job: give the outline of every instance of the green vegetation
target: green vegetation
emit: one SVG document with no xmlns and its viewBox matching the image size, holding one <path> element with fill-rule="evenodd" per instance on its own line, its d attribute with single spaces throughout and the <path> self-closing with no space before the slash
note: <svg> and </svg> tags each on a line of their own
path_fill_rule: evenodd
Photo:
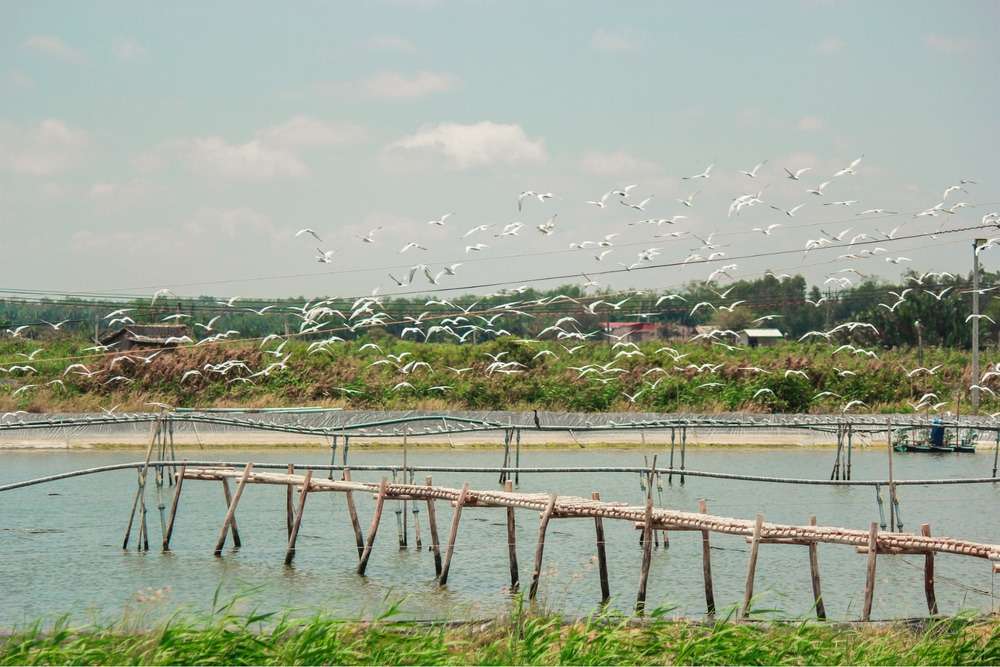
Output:
<svg viewBox="0 0 1000 667">
<path fill-rule="evenodd" d="M 300 620 L 259 613 L 236 615 L 229 608 L 207 618 L 178 616 L 152 629 L 142 630 L 126 624 L 72 628 L 66 619 L 45 630 L 40 623 L 0 639 L 0 664 L 149 664 L 379 664 L 390 665 L 429 664 L 595 665 L 612 664 L 772 664 L 831 665 L 839 664 L 988 665 L 1000 663 L 1000 620 L 959 617 L 930 621 L 923 625 L 847 626 L 803 622 L 790 624 L 718 622 L 706 625 L 667 618 L 663 612 L 653 612 L 645 622 L 607 614 L 571 622 L 555 616 L 522 613 L 516 606 L 513 615 L 490 622 L 455 625 L 431 625 L 392 621 L 390 613 L 372 622 L 346 621 L 320 616 Z"/>
<path fill-rule="evenodd" d="M 309 353 L 307 341 L 289 340 L 284 349 L 287 367 L 244 383 L 234 378 L 247 377 L 277 360 L 252 342 L 180 349 L 161 353 L 150 361 L 120 362 L 112 366 L 114 356 L 82 351 L 89 343 L 81 339 L 52 341 L 31 363 L 15 356 L 35 349 L 35 342 L 9 338 L 0 340 L 0 364 L 30 364 L 38 373 L 8 373 L 0 378 L 0 409 L 36 411 L 96 411 L 99 407 L 120 404 L 122 410 L 142 410 L 146 402 L 156 401 L 180 407 L 322 405 L 366 409 L 529 409 L 595 412 L 617 410 L 716 412 L 742 410 L 761 412 L 838 412 L 847 401 L 862 400 L 872 411 L 909 412 L 924 393 L 932 392 L 954 412 L 962 388 L 968 386 L 968 352 L 937 348 L 925 349 L 922 365 L 914 349 L 880 350 L 878 358 L 833 350 L 827 343 L 791 343 L 732 351 L 720 346 L 698 343 L 673 344 L 674 353 L 663 349 L 665 342 L 640 343 L 641 356 L 615 358 L 620 351 L 605 343 L 587 343 L 571 354 L 559 342 L 521 343 L 509 338 L 472 345 L 404 341 L 384 335 L 331 344 L 328 351 Z M 486 374 L 491 354 L 506 353 L 501 359 L 524 364 L 523 372 Z M 249 370 L 237 368 L 224 375 L 204 371 L 205 363 L 217 364 L 225 360 L 243 360 Z M 581 366 L 611 363 L 624 372 L 579 374 Z M 100 374 L 90 377 L 64 371 L 71 363 L 82 363 Z M 370 366 L 380 358 L 407 353 L 402 363 Z M 924 372 L 907 378 L 908 368 L 942 366 L 933 376 Z M 416 360 L 431 365 L 403 374 L 398 367 Z M 997 399 L 984 392 L 984 408 L 995 411 Z M 374 349 L 359 350 L 367 339 L 377 341 L 382 353 Z M 181 380 L 188 369 L 199 369 L 202 374 Z M 14 395 L 25 383 L 37 386 Z M 623 395 L 640 393 L 633 404 Z M 545 349 L 558 356 L 536 356 Z M 774 392 L 753 396 L 764 387 Z M 447 367 L 472 370 L 458 374 Z M 723 365 L 713 372 L 706 364 Z M 128 378 L 107 384 L 115 376 Z M 784 372 L 803 371 L 807 377 Z M 404 381 L 412 386 L 394 387 Z M 45 385 L 59 379 L 63 384 Z"/>
</svg>

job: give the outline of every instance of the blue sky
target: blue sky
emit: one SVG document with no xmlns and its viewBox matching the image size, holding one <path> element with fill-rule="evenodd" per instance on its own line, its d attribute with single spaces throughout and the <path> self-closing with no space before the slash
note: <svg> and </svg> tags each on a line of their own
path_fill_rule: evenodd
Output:
<svg viewBox="0 0 1000 667">
<path fill-rule="evenodd" d="M 657 239 L 656 232 L 716 233 L 728 254 L 802 247 L 819 229 L 874 234 L 900 224 L 904 234 L 972 224 L 1000 206 L 996 157 L 1000 6 L 997 2 L 929 2 L 607 3 L 575 2 L 515 3 L 402 0 L 364 3 L 54 3 L 6 3 L 0 10 L 0 217 L 5 233 L 4 287 L 87 290 L 175 288 L 179 294 L 351 294 L 398 289 L 391 279 L 408 265 L 463 262 L 453 286 L 633 264 L 637 250 L 659 247 L 658 262 L 684 259 L 700 244 L 691 238 Z M 845 265 L 873 275 L 896 276 L 903 265 L 925 270 L 968 270 L 967 235 L 896 245 L 913 263 L 832 264 L 833 255 L 746 262 L 737 273 L 749 276 L 768 268 L 805 272 L 816 283 Z M 616 287 L 667 287 L 706 276 L 710 267 L 624 273 L 606 281 Z M 583 203 L 614 187 L 633 183 L 639 199 L 655 195 L 644 213 L 613 204 L 603 211 Z M 943 189 L 965 177 L 979 181 L 948 199 L 973 204 L 945 217 L 912 218 L 913 213 L 940 203 Z M 614 252 L 601 261 L 568 245 L 616 232 Z M 803 193 L 863 154 L 857 174 L 836 179 L 823 199 Z M 733 197 L 762 189 L 764 204 L 727 217 Z M 523 189 L 555 192 L 555 199 L 516 210 L 516 196 Z M 878 207 L 902 212 L 894 219 L 863 220 L 855 211 Z M 640 218 L 688 215 L 677 225 L 629 226 Z M 814 169 L 800 184 L 783 177 L 784 166 Z M 527 226 L 517 237 L 493 236 L 515 220 Z M 544 237 L 534 227 L 556 213 L 556 232 Z M 315 262 L 316 246 L 337 250 L 330 265 Z M 770 208 L 807 203 L 794 220 Z M 323 244 L 292 235 L 303 226 L 317 230 Z M 768 161 L 753 182 L 737 171 Z M 711 179 L 681 181 L 715 163 Z M 774 222 L 784 224 L 769 237 L 751 230 Z M 446 212 L 455 212 L 443 228 L 425 224 Z M 854 199 L 856 207 L 822 207 L 826 201 Z M 463 250 L 473 240 L 491 246 L 477 254 Z M 374 245 L 357 238 L 378 226 Z M 675 201 L 697 191 L 690 210 Z M 429 248 L 398 252 L 410 240 Z M 478 224 L 495 227 L 462 239 Z"/>
</svg>

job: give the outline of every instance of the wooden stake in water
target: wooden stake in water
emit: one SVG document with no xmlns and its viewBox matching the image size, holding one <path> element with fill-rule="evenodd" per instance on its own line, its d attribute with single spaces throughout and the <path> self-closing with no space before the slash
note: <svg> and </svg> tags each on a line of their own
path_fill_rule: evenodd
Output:
<svg viewBox="0 0 1000 667">
<path fill-rule="evenodd" d="M 511 584 L 511 593 L 516 592 L 519 587 L 519 572 L 516 548 L 516 532 L 514 507 L 506 507 L 506 521 L 509 565 Z M 509 493 L 512 492 L 512 483 L 509 478 L 505 481 L 504 490 Z"/>
<path fill-rule="evenodd" d="M 599 576 L 601 589 L 601 605 L 606 604 L 610 599 L 610 593 L 605 544 L 605 536 L 604 532 L 603 521 L 601 517 L 597 516 L 594 519 L 595 523 L 596 543 Z M 591 494 L 594 501 L 600 501 L 600 493 L 595 491 Z"/>
<path fill-rule="evenodd" d="M 713 616 L 715 612 L 714 589 L 711 567 L 711 557 L 710 534 L 708 530 L 701 531 L 703 570 L 703 576 L 707 610 L 708 616 Z M 707 502 L 703 499 L 699 499 L 699 512 L 703 514 L 707 514 Z"/>
<path fill-rule="evenodd" d="M 818 620 L 826 620 L 826 614 L 821 591 L 820 577 L 818 559 L 818 544 L 813 540 L 808 546 L 811 580 L 815 607 Z M 816 518 L 814 515 L 809 517 L 809 525 L 816 526 Z"/>
<path fill-rule="evenodd" d="M 233 516 L 230 521 L 230 526 L 232 533 L 234 546 L 238 548 L 242 546 L 240 534 L 236 522 L 235 516 Z M 228 479 L 224 477 L 221 480 L 224 496 L 227 508 L 231 505 L 232 497 L 229 486 Z"/>
<path fill-rule="evenodd" d="M 365 547 L 365 542 L 352 492 L 353 491 L 347 490 L 345 496 L 350 519 L 355 536 L 359 559 L 361 558 Z M 351 476 L 350 469 L 345 467 L 343 471 L 343 481 L 351 481 Z"/>
<path fill-rule="evenodd" d="M 639 615 L 644 612 L 647 590 L 647 582 L 649 570 L 651 565 L 652 549 L 652 541 L 651 537 L 653 530 L 652 526 L 653 518 L 653 503 L 651 491 L 651 485 L 652 481 L 650 478 L 647 483 L 650 491 L 647 495 L 644 524 L 642 534 L 642 545 L 643 549 L 641 565 L 639 585 L 635 610 Z"/>
<path fill-rule="evenodd" d="M 456 501 L 450 530 L 445 558 L 442 567 L 441 573 L 438 578 L 438 582 L 441 587 L 446 584 L 454 551 L 462 510 L 468 496 L 469 488 L 469 483 L 465 482 L 463 487 Z"/>
<path fill-rule="evenodd" d="M 377 495 L 374 513 L 363 552 L 361 556 L 357 570 L 358 574 L 364 575 L 378 529 L 384 505 L 385 497 L 387 490 L 387 480 L 383 477 L 380 483 L 379 490 Z"/>
<path fill-rule="evenodd" d="M 870 621 L 874 594 L 876 569 L 878 524 L 875 522 L 871 522 L 869 532 L 866 577 L 864 593 L 864 601 L 861 621 Z"/>
<path fill-rule="evenodd" d="M 931 549 L 925 553 L 924 576 L 924 584 L 926 600 L 929 614 L 934 615 L 938 615 L 938 607 L 936 599 L 934 580 L 934 553 Z M 931 533 L 929 524 L 925 523 L 920 526 L 922 536 L 930 537 Z"/>
<path fill-rule="evenodd" d="M 290 537 L 292 532 L 292 527 L 294 520 L 293 497 L 293 488 L 291 484 L 286 484 L 286 537 Z M 293 464 L 289 463 L 287 467 L 287 473 L 289 476 L 293 475 L 295 469 Z"/>
<path fill-rule="evenodd" d="M 182 489 L 186 464 L 182 464 L 178 473 L 176 473 L 176 481 L 168 519 L 167 527 L 163 538 L 162 551 L 169 551 L 169 543 L 172 536 L 173 529 L 180 496 Z"/>
<path fill-rule="evenodd" d="M 234 534 L 234 545 L 238 547 L 241 546 L 236 540 L 235 515 L 236 509 L 245 488 L 253 467 L 253 463 L 247 463 L 233 495 L 228 505 L 227 511 L 214 550 L 215 556 L 220 556 L 223 549 L 229 528 L 232 526 Z M 226 487 L 228 497 L 228 484 Z M 226 482 L 225 477 L 222 482 Z"/>
<path fill-rule="evenodd" d="M 306 471 L 302 486 L 299 492 L 298 503 L 295 515 L 295 520 L 293 524 L 291 533 L 289 537 L 284 561 L 285 565 L 290 565 L 295 556 L 296 548 L 296 542 L 302 519 L 313 472 L 311 469 Z"/>
<path fill-rule="evenodd" d="M 547 505 L 541 516 L 539 527 L 538 542 L 537 542 L 531 583 L 529 591 L 529 600 L 535 600 L 537 593 L 541 571 L 544 548 L 545 536 L 548 524 L 552 515 L 557 498 L 556 494 L 551 494 Z"/>
<path fill-rule="evenodd" d="M 427 509 L 429 528 L 431 539 L 431 550 L 433 554 L 435 569 L 435 577 L 441 576 L 442 564 L 438 532 L 436 520 L 436 512 L 433 498 L 427 498 Z M 432 486 L 432 476 L 426 476 L 425 483 L 428 487 Z"/>
<path fill-rule="evenodd" d="M 764 518 L 763 514 L 757 513 L 755 521 L 748 562 L 748 568 L 746 577 L 744 598 L 740 613 L 740 618 L 746 618 L 750 612 L 754 588 L 755 573 Z"/>
</svg>

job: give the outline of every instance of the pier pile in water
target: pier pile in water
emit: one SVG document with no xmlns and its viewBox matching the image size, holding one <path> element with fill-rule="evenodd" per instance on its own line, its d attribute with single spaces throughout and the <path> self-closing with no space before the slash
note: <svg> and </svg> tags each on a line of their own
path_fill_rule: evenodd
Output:
<svg viewBox="0 0 1000 667">
<path fill-rule="evenodd" d="M 512 589 L 519 587 L 518 569 L 514 547 L 514 509 L 538 511 L 541 516 L 528 598 L 536 597 L 541 572 L 547 526 L 551 520 L 563 518 L 592 518 L 595 522 L 598 561 L 603 601 L 609 599 L 603 520 L 626 520 L 641 529 L 643 554 L 636 608 L 643 611 L 655 531 L 691 531 L 701 533 L 706 603 L 710 614 L 715 611 L 710 555 L 710 533 L 744 536 L 751 545 L 741 614 L 746 615 L 750 609 L 759 544 L 799 545 L 808 547 L 812 587 L 818 616 L 825 619 L 816 546 L 821 543 L 851 546 L 868 557 L 862 620 L 870 620 L 874 592 L 876 555 L 917 554 L 925 556 L 924 581 L 929 613 L 938 613 L 934 589 L 934 554 L 941 553 L 969 556 L 991 561 L 994 572 L 1000 571 L 1000 545 L 930 535 L 929 525 L 924 524 L 920 535 L 880 531 L 874 521 L 868 530 L 818 526 L 812 516 L 808 525 L 767 524 L 761 514 L 754 520 L 709 515 L 703 502 L 698 513 L 653 507 L 651 491 L 644 506 L 602 501 L 596 492 L 592 498 L 514 492 L 508 479 L 503 490 L 473 490 L 467 483 L 460 489 L 433 485 L 430 476 L 423 485 L 391 483 L 384 479 L 378 483 L 352 481 L 348 469 L 341 480 L 314 478 L 310 469 L 303 475 L 295 474 L 291 464 L 287 473 L 255 472 L 251 462 L 242 470 L 232 467 L 189 467 L 179 463 L 174 494 L 164 532 L 163 549 L 168 551 L 184 480 L 218 481 L 228 490 L 229 479 L 238 480 L 234 494 L 227 494 L 227 511 L 213 552 L 220 556 L 230 529 L 236 546 L 240 546 L 234 515 L 247 484 L 285 485 L 288 535 L 285 563 L 292 562 L 308 494 L 319 492 L 344 492 L 358 548 L 357 573 L 364 575 L 377 533 L 386 501 L 425 502 L 436 575 L 440 585 L 447 583 L 463 508 L 505 508 Z M 367 535 L 362 533 L 354 500 L 355 493 L 375 495 L 375 510 Z M 450 528 L 443 550 L 438 537 L 435 502 L 447 502 L 454 507 Z M 299 489 L 298 503 L 292 503 L 295 488 Z"/>
</svg>

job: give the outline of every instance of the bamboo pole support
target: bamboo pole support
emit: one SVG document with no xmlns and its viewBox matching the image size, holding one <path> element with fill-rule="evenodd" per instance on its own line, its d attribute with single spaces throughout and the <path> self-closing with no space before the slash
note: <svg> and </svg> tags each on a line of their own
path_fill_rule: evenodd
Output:
<svg viewBox="0 0 1000 667">
<path fill-rule="evenodd" d="M 346 490 L 345 495 L 349 515 L 356 542 L 359 560 L 363 554 L 365 543 L 352 491 Z M 343 473 L 343 481 L 351 481 L 351 476 L 349 468 L 344 468 Z"/>
<path fill-rule="evenodd" d="M 293 488 L 291 484 L 287 484 L 286 487 L 286 501 L 285 505 L 286 513 L 286 538 L 291 536 L 294 519 L 293 498 Z M 287 467 L 287 474 L 290 476 L 294 474 L 294 464 L 289 463 Z"/>
<path fill-rule="evenodd" d="M 519 571 L 516 548 L 515 512 L 513 507 L 506 507 L 506 521 L 508 553 L 511 587 L 510 589 L 512 593 L 517 591 L 519 587 Z M 512 492 L 512 482 L 509 478 L 505 482 L 504 489 L 507 493 Z"/>
<path fill-rule="evenodd" d="M 295 556 L 296 548 L 295 547 L 304 511 L 304 508 L 309 490 L 313 472 L 310 468 L 306 473 L 298 497 L 298 503 L 292 530 L 288 538 L 288 544 L 284 561 L 285 565 L 290 565 Z"/>
<path fill-rule="evenodd" d="M 536 597 L 540 579 L 544 548 L 546 530 L 555 506 L 557 495 L 551 494 L 545 509 L 542 514 L 540 520 L 538 537 L 532 574 L 532 579 L 529 590 L 529 600 L 534 600 Z"/>
<path fill-rule="evenodd" d="M 872 522 L 869 529 L 866 580 L 864 592 L 864 601 L 861 621 L 870 621 L 874 592 L 876 568 L 878 523 Z"/>
<path fill-rule="evenodd" d="M 418 503 L 415 499 L 411 506 L 411 510 L 413 522 L 415 543 L 415 547 L 417 551 L 422 550 L 422 541 L 419 518 L 419 510 Z M 414 477 L 415 473 L 411 472 L 409 481 L 410 485 L 414 483 Z"/>
<path fill-rule="evenodd" d="M 175 473 L 176 479 L 174 486 L 174 492 L 171 503 L 167 525 L 162 544 L 162 551 L 169 551 L 169 543 L 172 536 L 173 529 L 180 496 L 182 489 L 186 464 L 181 464 L 179 472 Z"/>
<path fill-rule="evenodd" d="M 924 570 L 924 584 L 926 600 L 929 614 L 934 615 L 939 614 L 935 591 L 934 558 L 934 551 L 928 550 L 925 555 Z M 930 537 L 931 533 L 929 524 L 925 523 L 920 526 L 922 536 Z"/>
<path fill-rule="evenodd" d="M 446 552 L 441 572 L 438 578 L 439 587 L 446 585 L 452 559 L 460 521 L 462 509 L 467 499 L 469 488 L 468 481 L 464 485 L 456 501 L 451 524 Z"/>
<path fill-rule="evenodd" d="M 740 612 L 740 618 L 746 618 L 750 613 L 754 588 L 755 573 L 757 562 L 762 528 L 764 520 L 764 515 L 758 512 L 754 525 L 747 571 L 743 603 Z"/>
<path fill-rule="evenodd" d="M 234 539 L 234 545 L 238 547 L 241 546 L 237 541 L 235 523 L 235 512 L 250 475 L 253 467 L 253 463 L 247 463 L 237 486 L 235 492 L 230 501 L 228 507 L 214 550 L 214 555 L 221 556 L 229 528 L 232 524 Z M 226 494 L 228 497 L 228 485 L 225 485 Z"/>
<path fill-rule="evenodd" d="M 601 517 L 595 516 L 594 520 L 595 524 L 596 542 L 599 575 L 601 590 L 601 604 L 604 605 L 608 603 L 610 599 L 610 594 L 604 532 L 603 521 Z M 592 499 L 596 501 L 600 501 L 600 493 L 596 491 L 592 493 Z"/>
<path fill-rule="evenodd" d="M 359 575 L 364 575 L 378 529 L 384 505 L 387 488 L 387 480 L 383 477 L 380 482 L 379 489 L 376 499 L 375 510 L 368 534 L 364 549 L 359 560 L 357 571 Z"/>
<path fill-rule="evenodd" d="M 431 498 L 427 498 L 427 510 L 430 536 L 431 538 L 431 550 L 433 555 L 435 568 L 435 576 L 440 577 L 442 569 L 442 564 L 439 538 L 436 519 L 435 501 Z M 427 476 L 424 484 L 428 487 L 432 487 L 432 476 Z"/>
<path fill-rule="evenodd" d="M 235 547 L 242 547 L 241 539 L 235 516 L 233 516 L 230 523 L 232 529 L 233 541 Z M 225 501 L 228 508 L 232 501 L 232 497 L 227 479 L 224 476 L 221 480 Z"/>
<path fill-rule="evenodd" d="M 815 608 L 818 620 L 826 620 L 826 615 L 825 606 L 822 598 L 820 576 L 818 560 L 818 545 L 815 541 L 811 541 L 808 545 L 808 550 L 811 580 Z M 816 518 L 813 514 L 809 519 L 809 526 L 816 526 Z"/>
<path fill-rule="evenodd" d="M 143 466 L 138 473 L 137 488 L 134 498 L 122 546 L 122 550 L 127 550 L 135 518 L 136 512 L 140 505 L 140 499 L 142 507 L 141 513 L 143 521 L 145 516 L 144 493 L 148 470 L 149 463 L 151 459 L 156 438 L 159 427 L 159 419 L 152 421 L 150 427 L 149 442 L 146 452 Z M 141 549 L 142 541 L 142 528 L 140 527 L 140 534 L 137 539 Z"/>
<path fill-rule="evenodd" d="M 644 612 L 647 590 L 647 585 L 648 575 L 651 563 L 652 551 L 652 542 L 651 538 L 652 530 L 653 505 L 651 489 L 647 495 L 645 514 L 642 535 L 642 541 L 643 551 L 641 565 L 639 586 L 637 595 L 636 612 L 640 614 Z"/>
<path fill-rule="evenodd" d="M 708 616 L 714 616 L 716 610 L 714 596 L 714 588 L 711 567 L 711 557 L 710 532 L 704 529 L 701 533 L 702 549 L 703 575 L 707 612 Z M 699 499 L 699 512 L 703 514 L 707 514 L 707 502 L 703 499 Z"/>
</svg>

